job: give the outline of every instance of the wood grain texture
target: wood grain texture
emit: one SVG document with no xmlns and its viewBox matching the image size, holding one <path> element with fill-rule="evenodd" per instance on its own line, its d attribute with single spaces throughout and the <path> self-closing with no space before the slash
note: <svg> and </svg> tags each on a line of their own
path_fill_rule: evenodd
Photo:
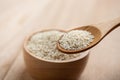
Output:
<svg viewBox="0 0 120 80">
<path fill-rule="evenodd" d="M 116 17 L 120 16 L 120 0 L 69 0 L 0 0 L 0 80 L 33 80 L 30 76 L 26 71 L 26 68 L 24 64 L 22 48 L 23 42 L 24 39 L 27 34 L 32 31 L 38 29 L 40 30 L 48 28 L 55 28 L 68 30 L 73 28 L 76 27 L 100 22 L 107 21 Z M 89 58 L 87 66 L 80 79 L 81 80 L 120 80 L 120 49 L 119 51 L 120 47 L 119 43 L 120 39 L 119 33 L 120 35 L 120 28 L 117 28 L 111 33 L 101 42 L 95 47 L 92 49 Z"/>
</svg>

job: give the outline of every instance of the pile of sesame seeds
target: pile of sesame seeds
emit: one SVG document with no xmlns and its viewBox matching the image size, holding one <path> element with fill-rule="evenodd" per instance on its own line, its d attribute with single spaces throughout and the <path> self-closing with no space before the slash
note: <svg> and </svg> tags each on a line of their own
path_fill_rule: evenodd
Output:
<svg viewBox="0 0 120 80">
<path fill-rule="evenodd" d="M 64 49 L 69 50 L 81 50 L 87 47 L 87 45 L 88 47 L 90 43 L 93 42 L 94 38 L 94 37 L 90 32 L 83 30 L 71 30 L 73 31 L 69 31 L 69 32 L 64 34 L 59 41 L 60 46 Z"/>
<path fill-rule="evenodd" d="M 77 57 L 81 55 L 81 53 L 75 54 L 66 54 L 62 52 L 57 49 L 57 42 L 62 35 L 66 33 L 55 30 L 50 30 L 52 31 L 39 32 L 33 35 L 30 39 L 27 44 L 27 49 L 33 54 L 37 57 L 47 60 L 53 60 L 60 61 L 69 60 Z"/>
</svg>

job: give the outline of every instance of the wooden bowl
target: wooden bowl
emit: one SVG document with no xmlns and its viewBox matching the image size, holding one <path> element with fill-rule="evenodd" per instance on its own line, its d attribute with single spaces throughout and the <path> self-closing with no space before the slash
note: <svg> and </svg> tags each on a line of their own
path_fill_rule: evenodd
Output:
<svg viewBox="0 0 120 80">
<path fill-rule="evenodd" d="M 41 31 L 38 31 L 31 34 L 27 36 L 27 37 L 24 42 L 24 59 L 27 69 L 27 70 L 30 74 L 35 80 L 78 80 L 78 79 L 83 71 L 86 65 L 88 58 L 89 51 L 80 53 L 83 55 L 77 57 L 73 59 L 61 61 L 60 61 L 44 60 L 36 56 L 29 51 L 26 46 L 27 44 L 27 43 L 31 37 L 32 36 L 35 34 L 41 32 L 50 31 L 52 30 L 45 30 Z M 66 31 L 60 30 L 56 30 L 59 31 L 65 32 Z"/>
</svg>

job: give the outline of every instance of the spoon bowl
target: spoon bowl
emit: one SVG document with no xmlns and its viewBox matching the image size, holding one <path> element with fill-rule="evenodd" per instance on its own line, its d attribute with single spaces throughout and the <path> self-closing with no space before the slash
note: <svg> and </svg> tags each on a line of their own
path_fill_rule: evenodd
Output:
<svg viewBox="0 0 120 80">
<path fill-rule="evenodd" d="M 59 41 L 58 42 L 57 46 L 59 50 L 63 51 L 62 52 L 74 54 L 75 53 L 82 52 L 88 49 L 97 44 L 100 40 L 102 36 L 101 33 L 101 31 L 97 28 L 93 26 L 82 26 L 84 27 L 80 27 L 70 30 L 70 31 L 75 30 L 84 30 L 90 32 L 94 37 L 93 43 L 92 41 L 86 48 L 79 50 L 67 50 L 61 47 Z M 59 38 L 61 39 L 63 36 L 63 35 Z M 68 31 L 68 32 L 69 32 L 69 31 Z"/>
<path fill-rule="evenodd" d="M 119 26 L 120 26 L 120 17 L 115 19 L 114 19 L 110 21 L 105 22 L 97 24 L 93 24 L 93 25 L 86 26 L 75 28 L 71 30 L 70 30 L 67 32 L 74 30 L 84 30 L 89 32 L 94 36 L 94 40 L 85 48 L 78 50 L 69 50 L 65 49 L 62 47 L 61 46 L 59 40 L 64 36 L 62 35 L 61 37 L 58 41 L 57 46 L 59 50 L 68 54 L 72 54 L 82 52 L 87 50 L 91 48 L 97 44 L 110 32 Z"/>
</svg>

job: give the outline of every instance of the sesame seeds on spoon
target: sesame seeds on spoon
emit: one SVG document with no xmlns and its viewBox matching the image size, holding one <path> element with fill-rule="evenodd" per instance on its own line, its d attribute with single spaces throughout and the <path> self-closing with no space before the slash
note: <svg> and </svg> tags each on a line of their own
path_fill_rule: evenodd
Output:
<svg viewBox="0 0 120 80">
<path fill-rule="evenodd" d="M 89 45 L 94 39 L 94 37 L 90 32 L 83 30 L 73 30 L 71 31 L 70 31 L 64 34 L 59 41 L 61 47 L 67 50 L 78 50 L 83 49 Z"/>
</svg>

